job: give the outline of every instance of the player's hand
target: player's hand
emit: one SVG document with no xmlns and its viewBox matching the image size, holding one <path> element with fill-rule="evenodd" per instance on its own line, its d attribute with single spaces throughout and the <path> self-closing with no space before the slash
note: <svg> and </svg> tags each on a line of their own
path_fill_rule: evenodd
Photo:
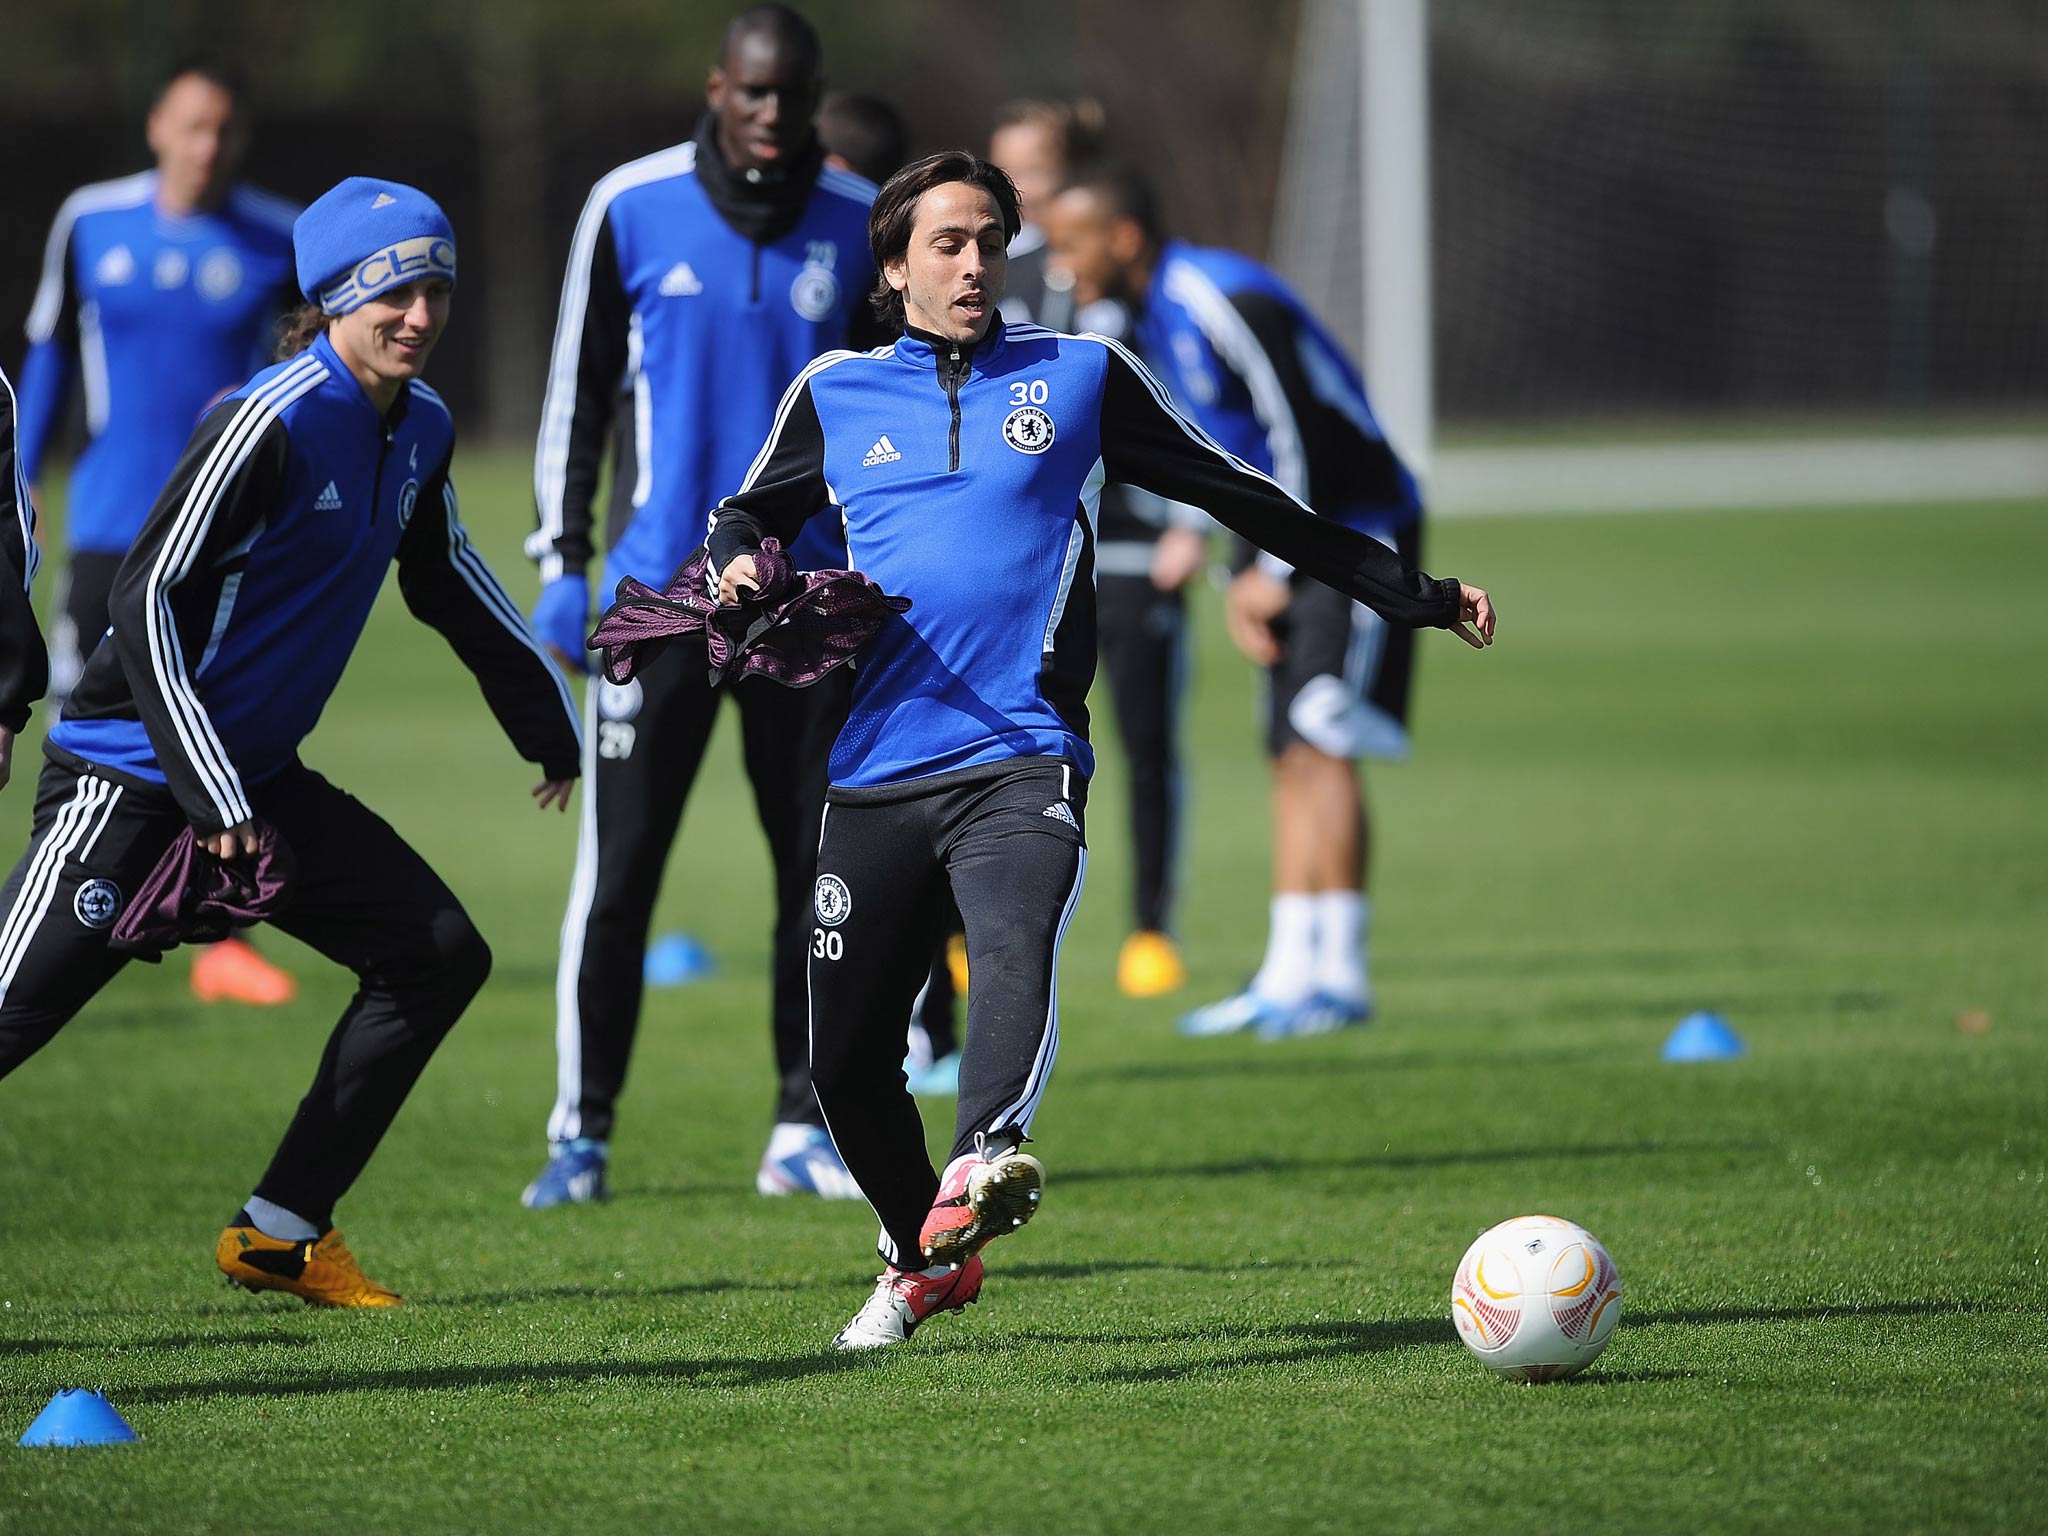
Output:
<svg viewBox="0 0 2048 1536">
<path fill-rule="evenodd" d="M 1226 589 L 1224 609 L 1227 629 L 1234 644 L 1249 659 L 1260 666 L 1271 666 L 1279 660 L 1282 650 L 1273 629 L 1274 623 L 1286 610 L 1292 598 L 1288 584 L 1277 579 L 1254 565 L 1241 572 Z"/>
<path fill-rule="evenodd" d="M 587 581 L 583 575 L 564 575 L 544 585 L 533 614 L 533 628 L 557 662 L 573 675 L 588 674 L 590 666 L 585 644 L 589 626 L 589 597 Z"/>
<path fill-rule="evenodd" d="M 563 812 L 567 811 L 575 782 L 573 778 L 545 780 L 530 791 L 538 809 L 544 811 L 552 806 Z"/>
<path fill-rule="evenodd" d="M 11 756 L 13 741 L 13 732 L 4 726 L 0 726 L 0 788 L 4 788 L 11 778 Z"/>
<path fill-rule="evenodd" d="M 1495 612 L 1487 592 L 1474 586 L 1461 584 L 1461 603 L 1458 619 L 1453 626 L 1454 632 L 1469 645 L 1482 650 L 1493 643 L 1496 624 Z"/>
<path fill-rule="evenodd" d="M 253 857 L 257 853 L 258 843 L 253 820 L 246 820 L 221 832 L 201 837 L 199 843 L 201 847 L 223 861 L 232 861 L 244 857 Z"/>
<path fill-rule="evenodd" d="M 1155 544 L 1150 573 L 1152 582 L 1159 591 L 1176 592 L 1200 574 L 1207 562 L 1207 540 L 1198 529 L 1176 526 L 1163 531 Z"/>
<path fill-rule="evenodd" d="M 755 558 L 748 554 L 740 554 L 729 561 L 720 575 L 718 597 L 721 605 L 734 606 L 740 602 L 742 594 L 758 595 L 760 589 Z"/>
</svg>

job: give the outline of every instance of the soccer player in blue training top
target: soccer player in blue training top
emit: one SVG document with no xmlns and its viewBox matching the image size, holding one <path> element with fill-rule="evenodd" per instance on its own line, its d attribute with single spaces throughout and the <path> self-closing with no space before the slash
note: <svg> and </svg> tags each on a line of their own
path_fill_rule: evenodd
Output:
<svg viewBox="0 0 2048 1536">
<path fill-rule="evenodd" d="M 935 1310 L 959 1310 L 979 1294 L 982 1245 L 1030 1217 L 1043 1189 L 1044 1168 L 1022 1150 L 1057 1052 L 1056 959 L 1086 868 L 1082 815 L 1092 763 L 1085 700 L 1095 666 L 1094 521 L 1101 485 L 1117 480 L 1187 503 L 1402 625 L 1454 626 L 1475 647 L 1490 643 L 1494 614 L 1484 591 L 1413 572 L 1385 545 L 1314 512 L 1173 410 L 1164 391 L 1119 343 L 1001 322 L 996 313 L 1019 207 L 1007 176 L 970 153 L 954 150 L 911 163 L 880 190 L 869 223 L 878 308 L 904 331 L 894 346 L 822 356 L 794 380 L 742 487 L 714 510 L 709 548 L 725 603 L 755 587 L 755 554 L 769 535 L 790 542 L 817 513 L 845 523 L 851 566 L 913 606 L 881 629 L 859 658 L 850 716 L 833 749 L 809 944 L 814 1083 L 838 1149 L 880 1219 L 884 1273 L 836 1344 L 851 1350 L 900 1342 Z M 933 933 L 949 895 L 963 917 L 973 982 L 952 1158 L 935 1172 L 901 1067 L 904 1015 L 927 970 Z"/>
<path fill-rule="evenodd" d="M 32 705 L 41 698 L 47 685 L 47 653 L 31 604 L 31 590 L 41 557 L 35 535 L 35 514 L 20 467 L 16 444 L 14 392 L 4 373 L 0 373 L 0 789 L 11 779 L 13 742 L 28 721 Z"/>
<path fill-rule="evenodd" d="M 539 530 L 531 543 L 544 582 L 534 625 L 563 659 L 581 668 L 591 621 L 592 497 L 625 380 L 632 447 L 613 477 L 631 490 L 630 505 L 613 516 L 601 590 L 609 596 L 623 575 L 670 572 L 705 539 L 707 508 L 740 483 L 784 387 L 816 355 L 847 342 L 870 278 L 864 230 L 873 184 L 827 167 L 811 124 L 821 80 L 821 46 L 808 21 L 783 5 L 744 10 L 728 26 L 695 140 L 624 165 L 596 183 L 577 226 L 563 291 L 535 467 Z M 615 1113 L 643 1004 L 643 955 L 664 867 L 722 701 L 700 670 L 672 665 L 621 687 L 590 679 L 586 782 L 577 858 L 563 927 L 556 995 L 557 1096 L 548 1125 L 550 1160 L 522 1197 L 529 1208 L 604 1197 Z M 747 770 L 777 879 L 771 1017 L 779 1080 L 774 1123 L 755 1178 L 760 1193 L 858 1198 L 822 1124 L 810 1083 L 804 979 L 809 899 L 828 748 L 845 712 L 846 681 L 839 675 L 795 693 L 759 679 L 735 687 Z M 844 541 L 821 521 L 793 552 L 803 569 L 845 566 Z"/>
<path fill-rule="evenodd" d="M 60 707 L 108 626 L 108 598 L 115 574 L 202 413 L 269 359 L 277 317 L 295 304 L 290 230 L 297 207 L 236 181 L 249 138 L 239 74 L 222 59 L 196 55 L 173 66 L 147 120 L 147 141 L 157 161 L 154 170 L 81 188 L 62 203 L 46 245 L 42 277 L 26 327 L 31 348 L 22 374 L 20 435 L 24 477 L 34 488 L 75 384 L 83 382 L 88 443 L 70 475 L 64 519 L 66 554 L 51 632 L 52 696 Z M 238 939 L 196 951 L 191 982 L 198 998 L 276 1005 L 296 994 L 293 979 Z"/>
<path fill-rule="evenodd" d="M 446 405 L 419 379 L 448 319 L 456 251 L 446 216 L 424 193 L 397 183 L 350 177 L 310 206 L 295 224 L 296 274 L 310 305 L 296 315 L 287 359 L 235 390 L 200 422 L 113 583 L 111 639 L 95 651 L 48 742 L 29 847 L 0 892 L 0 1078 L 50 1040 L 126 962 L 108 941 L 124 907 L 188 826 L 205 860 L 254 861 L 259 879 L 275 841 L 288 847 L 297 871 L 274 924 L 357 974 L 358 982 L 270 1166 L 216 1245 L 219 1269 L 246 1288 L 283 1290 L 320 1306 L 392 1306 L 399 1297 L 365 1277 L 334 1227 L 333 1208 L 359 1175 L 433 1051 L 487 977 L 491 954 L 454 894 L 390 826 L 297 757 L 343 671 L 393 561 L 408 608 L 447 637 L 521 755 L 541 765 L 540 806 L 566 805 L 581 756 L 576 712 L 557 669 L 467 540 L 449 476 L 454 430 Z"/>
<path fill-rule="evenodd" d="M 1119 299 L 1135 309 L 1137 347 L 1187 413 L 1218 441 L 1302 500 L 1395 550 L 1406 563 L 1419 559 L 1422 508 L 1414 481 L 1376 424 L 1359 374 L 1339 345 L 1277 277 L 1249 258 L 1165 239 L 1150 184 L 1129 168 L 1105 166 L 1081 171 L 1053 201 L 1048 217 L 1056 261 L 1074 276 L 1078 297 Z M 1182 1032 L 1207 1036 L 1255 1029 L 1267 1040 L 1313 1034 L 1369 1020 L 1372 1006 L 1367 973 L 1367 820 L 1356 760 L 1404 756 L 1414 633 L 1278 558 L 1241 541 L 1225 617 L 1239 649 L 1267 669 L 1267 746 L 1272 759 L 1273 887 L 1269 941 L 1263 962 L 1243 992 L 1186 1015 Z"/>
</svg>

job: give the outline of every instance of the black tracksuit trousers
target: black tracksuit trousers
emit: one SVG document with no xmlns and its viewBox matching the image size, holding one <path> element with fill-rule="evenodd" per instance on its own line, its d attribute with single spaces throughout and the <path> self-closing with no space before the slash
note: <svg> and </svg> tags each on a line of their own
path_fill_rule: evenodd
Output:
<svg viewBox="0 0 2048 1536">
<path fill-rule="evenodd" d="M 592 678 L 586 719 L 583 821 L 558 966 L 557 999 L 558 1095 L 549 1126 L 550 1140 L 609 1139 L 641 1012 L 648 933 L 661 880 L 689 795 L 727 694 L 739 709 L 745 765 L 776 876 L 771 1018 L 778 1079 L 776 1121 L 821 1124 L 810 1082 L 805 973 L 812 882 L 829 752 L 849 707 L 850 675 L 842 668 L 808 688 L 791 689 L 758 677 L 713 689 L 700 656 L 680 648 L 623 687 Z M 907 1010 L 897 1018 L 899 1059 Z"/>
<path fill-rule="evenodd" d="M 953 1154 L 974 1151 L 978 1134 L 1020 1139 L 1027 1135 L 1058 1050 L 1056 986 L 1059 946 L 1079 900 L 1087 858 L 1082 821 L 1087 782 L 1072 765 L 1054 758 L 1022 758 L 878 789 L 830 791 L 819 853 L 809 948 L 812 1072 L 822 1110 L 840 1154 L 882 1221 L 881 1252 L 887 1262 L 916 1265 L 921 1227 L 940 1185 L 925 1149 L 922 1122 L 903 1073 L 904 1022 L 930 968 L 933 945 L 954 903 L 963 921 L 971 978 Z"/>
<path fill-rule="evenodd" d="M 1097 636 L 1128 764 L 1130 813 L 1134 853 L 1133 928 L 1167 932 L 1172 908 L 1181 796 L 1177 719 L 1186 666 L 1185 603 L 1181 591 L 1161 591 L 1147 575 L 1104 574 L 1097 578 Z"/>
<path fill-rule="evenodd" d="M 275 825 L 296 856 L 299 870 L 289 906 L 272 923 L 356 974 L 359 987 L 331 1033 L 312 1082 L 254 1192 L 326 1230 L 335 1204 L 359 1176 L 428 1060 L 490 973 L 491 953 L 451 890 L 387 823 L 320 775 L 296 763 L 282 773 L 246 788 L 256 816 Z M 168 790 L 132 780 L 104 777 L 68 754 L 45 765 L 39 782 L 30 845 L 0 890 L 0 1074 L 4 1078 L 56 1035 L 125 964 L 128 957 L 108 948 L 109 933 L 123 909 L 186 823 Z"/>
</svg>

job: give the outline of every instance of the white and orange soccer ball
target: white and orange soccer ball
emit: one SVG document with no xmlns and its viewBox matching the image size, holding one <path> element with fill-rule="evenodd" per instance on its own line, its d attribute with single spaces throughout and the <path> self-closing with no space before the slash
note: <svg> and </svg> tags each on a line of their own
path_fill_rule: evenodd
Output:
<svg viewBox="0 0 2048 1536">
<path fill-rule="evenodd" d="M 1484 1232 L 1465 1253 L 1456 1270 L 1451 1293 L 1451 1313 L 1463 1343 L 1480 1362 L 1503 1377 L 1520 1382 L 1548 1382 L 1572 1376 L 1595 1360 L 1607 1345 L 1623 1309 L 1619 1271 L 1601 1243 L 1577 1224 L 1549 1216 L 1531 1215 L 1508 1220 Z"/>
</svg>

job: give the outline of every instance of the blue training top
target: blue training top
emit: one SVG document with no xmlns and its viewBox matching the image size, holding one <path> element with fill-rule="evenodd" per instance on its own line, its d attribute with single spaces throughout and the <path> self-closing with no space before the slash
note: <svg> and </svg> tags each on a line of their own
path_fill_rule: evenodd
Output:
<svg viewBox="0 0 2048 1536">
<path fill-rule="evenodd" d="M 64 531 L 71 550 L 120 554 L 129 548 L 202 413 L 268 359 L 277 315 L 298 301 L 290 242 L 295 206 L 249 187 L 236 187 L 218 210 L 170 218 L 154 206 L 158 176 L 154 171 L 79 189 L 62 205 L 47 241 L 43 272 L 26 328 L 31 345 L 20 383 L 20 447 L 25 477 L 34 483 L 76 381 L 83 381 L 89 440 L 70 478 Z"/>
<path fill-rule="evenodd" d="M 1094 558 L 1096 514 L 1104 481 L 1133 485 L 1203 509 L 1250 540 L 1402 624 L 1450 625 L 1458 614 L 1459 586 L 1406 570 L 1388 547 L 1311 510 L 1175 410 L 1163 389 L 1123 346 L 1098 336 L 1072 336 L 995 320 L 980 343 L 952 343 L 917 331 L 873 352 L 835 352 L 817 360 L 794 381 L 740 490 L 715 509 L 709 550 L 715 570 L 772 535 L 787 543 L 817 511 L 843 520 L 851 566 L 913 606 L 884 625 L 858 658 L 851 713 L 830 757 L 832 793 L 845 797 L 1027 757 L 1060 757 L 1092 773 L 1085 699 L 1096 665 Z"/>
<path fill-rule="evenodd" d="M 1370 405 L 1363 380 L 1345 351 L 1286 284 L 1262 264 L 1238 253 L 1169 241 L 1163 247 L 1135 326 L 1135 347 L 1170 389 L 1177 404 L 1222 445 L 1322 512 L 1369 533 L 1388 537 L 1423 514 L 1417 484 L 1384 437 Z"/>
<path fill-rule="evenodd" d="M 861 317 L 874 276 L 865 229 L 874 186 L 842 170 L 820 169 L 791 227 L 758 242 L 723 216 L 704 175 L 705 142 L 683 144 L 622 166 L 596 184 L 577 225 L 564 284 L 534 469 L 539 531 L 528 545 L 545 581 L 582 572 L 592 557 L 593 498 L 605 444 L 624 389 L 630 394 L 636 462 L 620 469 L 634 479 L 630 520 L 610 530 L 603 591 L 629 573 L 661 583 L 705 540 L 708 509 L 739 485 L 790 379 L 822 352 L 844 345 Z M 846 554 L 833 529 L 822 523 L 791 551 L 802 569 L 843 566 Z"/>
<path fill-rule="evenodd" d="M 574 778 L 580 761 L 580 722 L 561 675 L 468 541 L 448 472 L 455 431 L 439 394 L 413 381 L 382 416 L 323 334 L 306 352 L 255 376 L 204 418 L 170 477 L 113 588 L 111 641 L 95 649 L 50 744 L 118 775 L 169 786 L 196 829 L 216 832 L 250 817 L 245 787 L 289 767 L 338 683 L 394 559 L 408 607 L 447 636 L 523 756 L 541 764 L 550 778 Z"/>
</svg>

